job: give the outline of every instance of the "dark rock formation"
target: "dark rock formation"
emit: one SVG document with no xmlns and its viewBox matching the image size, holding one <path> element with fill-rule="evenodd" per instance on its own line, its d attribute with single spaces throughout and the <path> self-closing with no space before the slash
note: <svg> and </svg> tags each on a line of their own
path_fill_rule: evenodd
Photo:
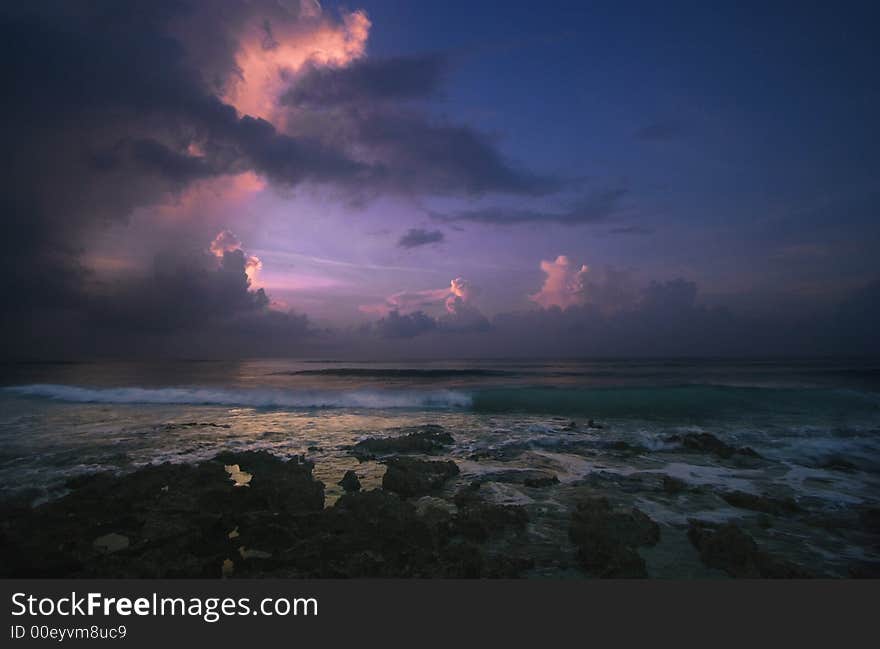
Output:
<svg viewBox="0 0 880 649">
<path fill-rule="evenodd" d="M 797 513 L 801 511 L 800 507 L 793 499 L 789 498 L 779 499 L 763 495 L 757 495 L 739 491 L 733 491 L 720 494 L 724 500 L 735 507 L 751 510 L 773 515 L 780 515 Z"/>
<path fill-rule="evenodd" d="M 753 538 L 732 523 L 717 526 L 699 521 L 691 521 L 688 533 L 690 541 L 699 552 L 702 562 L 707 566 L 725 571 L 732 577 L 741 578 L 807 578 L 811 575 L 796 565 L 778 559 L 759 549 Z"/>
<path fill-rule="evenodd" d="M 664 475 L 662 483 L 663 490 L 667 493 L 672 494 L 676 494 L 688 490 L 689 487 L 687 483 L 675 477 Z"/>
<path fill-rule="evenodd" d="M 312 465 L 297 458 L 287 462 L 264 452 L 224 453 L 198 465 L 161 465 L 147 467 L 128 475 L 97 474 L 70 480 L 71 493 L 63 498 L 3 519 L 1 526 L 6 576 L 210 577 L 219 576 L 220 564 L 230 551 L 228 533 L 252 512 L 263 512 L 267 520 L 307 515 L 323 511 L 324 485 L 312 478 Z M 125 536 L 130 544 L 108 553 L 99 539 Z M 251 478 L 247 486 L 237 486 L 231 476 L 233 467 Z"/>
<path fill-rule="evenodd" d="M 869 533 L 874 534 L 880 534 L 880 508 L 876 507 L 868 507 L 863 509 L 859 513 L 859 521 L 863 529 Z"/>
<path fill-rule="evenodd" d="M 528 515 L 523 507 L 514 505 L 499 505 L 490 503 L 483 500 L 478 495 L 479 483 L 476 487 L 472 485 L 458 492 L 455 497 L 455 502 L 459 510 L 453 520 L 454 532 L 468 539 L 478 541 L 484 541 L 493 535 L 506 530 L 522 530 L 526 528 L 528 521 Z"/>
<path fill-rule="evenodd" d="M 430 454 L 443 450 L 447 446 L 454 444 L 454 438 L 440 426 L 430 425 L 420 430 L 399 436 L 394 437 L 374 438 L 366 439 L 359 442 L 352 447 L 351 452 L 358 457 L 367 458 L 379 455 L 398 453 L 407 453 Z"/>
<path fill-rule="evenodd" d="M 0 577 L 123 577 L 140 578 L 209 577 L 515 577 L 533 564 L 528 560 L 489 550 L 483 542 L 512 529 L 522 530 L 527 519 L 523 510 L 484 503 L 475 490 L 461 508 L 440 498 L 427 498 L 415 504 L 386 489 L 345 493 L 331 508 L 324 509 L 323 484 L 313 479 L 311 464 L 299 458 L 286 462 L 268 453 L 224 453 L 197 465 L 163 465 L 147 467 L 126 475 L 99 474 L 71 481 L 69 495 L 33 509 L 18 505 L 4 506 L 0 523 Z M 453 462 L 422 462 L 405 458 L 390 463 L 405 492 L 434 487 L 458 471 Z"/>
<path fill-rule="evenodd" d="M 453 461 L 428 461 L 405 457 L 400 457 L 386 460 L 387 469 L 382 481 L 382 485 L 385 490 L 392 491 L 403 497 L 419 496 L 428 494 L 441 488 L 448 479 L 459 474 L 459 469 Z"/>
<path fill-rule="evenodd" d="M 347 470 L 343 477 L 338 483 L 342 487 L 345 492 L 355 492 L 361 490 L 361 484 L 356 472 L 352 470 Z"/>
<path fill-rule="evenodd" d="M 489 482 L 498 482 L 512 484 L 520 484 L 530 487 L 545 487 L 560 483 L 557 476 L 550 472 L 537 469 L 508 469 L 482 474 L 474 481 L 478 484 Z"/>
<path fill-rule="evenodd" d="M 600 577 L 618 578 L 647 577 L 645 562 L 636 550 L 638 546 L 657 544 L 660 537 L 659 526 L 640 510 L 634 508 L 628 511 L 614 510 L 606 498 L 591 498 L 578 503 L 572 515 L 569 536 L 578 549 L 578 558 L 585 571 Z"/>
<path fill-rule="evenodd" d="M 683 436 L 677 435 L 668 436 L 665 441 L 669 443 L 680 443 L 684 449 L 696 452 L 709 453 L 725 459 L 738 455 L 754 458 L 762 457 L 755 451 L 749 447 L 744 447 L 738 448 L 731 446 L 709 433 L 689 433 Z"/>
</svg>

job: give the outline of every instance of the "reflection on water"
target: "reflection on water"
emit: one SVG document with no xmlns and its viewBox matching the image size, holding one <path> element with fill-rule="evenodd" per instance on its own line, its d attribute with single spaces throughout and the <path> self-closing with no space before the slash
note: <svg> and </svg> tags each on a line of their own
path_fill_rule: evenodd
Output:
<svg viewBox="0 0 880 649">
<path fill-rule="evenodd" d="M 254 475 L 241 470 L 238 464 L 232 465 L 225 465 L 225 469 L 234 483 L 234 487 L 248 487 Z"/>
</svg>

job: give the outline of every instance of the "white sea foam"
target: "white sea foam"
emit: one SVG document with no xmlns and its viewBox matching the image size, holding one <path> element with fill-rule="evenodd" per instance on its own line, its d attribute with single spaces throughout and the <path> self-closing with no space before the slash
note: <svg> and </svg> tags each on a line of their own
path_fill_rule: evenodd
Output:
<svg viewBox="0 0 880 649">
<path fill-rule="evenodd" d="M 148 388 L 130 387 L 104 388 L 51 384 L 35 384 L 7 387 L 5 391 L 27 396 L 48 398 L 61 401 L 86 403 L 219 405 L 273 408 L 346 408 L 371 409 L 405 408 L 458 409 L 471 407 L 471 397 L 466 393 L 449 390 L 419 391 L 395 390 L 361 390 L 345 391 L 317 390 L 186 388 Z"/>
</svg>

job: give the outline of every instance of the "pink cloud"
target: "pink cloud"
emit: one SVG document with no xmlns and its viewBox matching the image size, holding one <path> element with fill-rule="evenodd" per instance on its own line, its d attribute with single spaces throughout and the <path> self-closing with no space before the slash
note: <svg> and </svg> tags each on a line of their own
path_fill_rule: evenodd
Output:
<svg viewBox="0 0 880 649">
<path fill-rule="evenodd" d="M 474 287 L 464 278 L 458 277 L 450 281 L 449 287 L 445 288 L 414 291 L 404 291 L 393 294 L 380 303 L 362 305 L 358 308 L 362 313 L 385 316 L 394 311 L 404 314 L 420 310 L 430 310 L 442 305 L 448 313 L 454 314 L 460 309 L 462 305 L 468 303 L 476 293 Z"/>
<path fill-rule="evenodd" d="M 319 3 L 301 3 L 303 9 L 295 20 L 279 20 L 271 22 L 271 31 L 267 31 L 265 22 L 256 17 L 244 27 L 240 34 L 236 59 L 237 71 L 225 84 L 224 102 L 233 105 L 240 114 L 263 118 L 271 122 L 279 129 L 285 130 L 283 111 L 279 105 L 279 99 L 290 86 L 291 80 L 300 69 L 308 63 L 341 67 L 365 55 L 371 23 L 364 11 L 343 12 L 340 20 L 323 12 Z"/>
<path fill-rule="evenodd" d="M 546 275 L 542 289 L 528 298 L 544 308 L 555 306 L 564 309 L 572 306 L 582 304 L 586 301 L 585 286 L 586 277 L 589 270 L 587 265 L 573 266 L 567 256 L 561 254 L 553 261 L 543 260 L 540 265 L 541 269 Z"/>
</svg>

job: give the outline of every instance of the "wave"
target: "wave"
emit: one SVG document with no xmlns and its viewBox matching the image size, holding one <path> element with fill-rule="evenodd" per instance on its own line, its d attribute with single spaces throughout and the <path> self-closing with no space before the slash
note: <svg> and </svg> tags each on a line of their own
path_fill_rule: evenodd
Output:
<svg viewBox="0 0 880 649">
<path fill-rule="evenodd" d="M 208 405 L 271 408 L 435 409 L 442 410 L 465 409 L 480 413 L 531 413 L 605 418 L 628 417 L 651 419 L 686 419 L 722 415 L 821 415 L 844 418 L 857 415 L 880 420 L 880 394 L 845 389 L 736 387 L 711 385 L 693 385 L 650 387 L 626 387 L 568 388 L 538 387 L 485 388 L 466 391 L 447 389 L 428 390 L 408 389 L 309 390 L 270 388 L 165 387 L 161 388 L 119 387 L 93 387 L 53 384 L 32 384 L 4 388 L 4 391 L 24 396 L 83 403 Z"/>
<path fill-rule="evenodd" d="M 86 403 L 207 405 L 271 408 L 340 408 L 383 409 L 398 408 L 445 409 L 468 408 L 471 404 L 470 396 L 460 392 L 445 390 L 428 391 L 382 390 L 329 391 L 289 390 L 261 388 L 247 389 L 181 388 L 149 388 L 127 387 L 101 388 L 51 384 L 36 384 L 8 387 L 3 390 L 25 396 L 47 398 L 60 401 Z"/>
<path fill-rule="evenodd" d="M 463 377 L 500 377 L 516 375 L 508 371 L 480 369 L 420 369 L 398 368 L 325 368 L 321 369 L 276 372 L 272 375 L 305 376 L 321 376 L 371 378 L 433 378 L 437 379 Z"/>
</svg>

